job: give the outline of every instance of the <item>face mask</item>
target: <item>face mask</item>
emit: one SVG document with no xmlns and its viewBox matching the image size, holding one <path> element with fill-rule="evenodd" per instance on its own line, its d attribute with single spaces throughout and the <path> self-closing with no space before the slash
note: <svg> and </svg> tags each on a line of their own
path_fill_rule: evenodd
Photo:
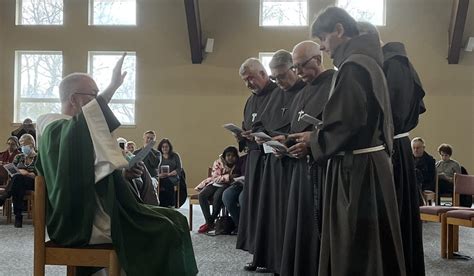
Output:
<svg viewBox="0 0 474 276">
<path fill-rule="evenodd" d="M 31 146 L 27 145 L 26 146 L 22 146 L 21 149 L 23 154 L 24 153 L 25 155 L 29 155 L 30 154 L 32 150 Z"/>
</svg>

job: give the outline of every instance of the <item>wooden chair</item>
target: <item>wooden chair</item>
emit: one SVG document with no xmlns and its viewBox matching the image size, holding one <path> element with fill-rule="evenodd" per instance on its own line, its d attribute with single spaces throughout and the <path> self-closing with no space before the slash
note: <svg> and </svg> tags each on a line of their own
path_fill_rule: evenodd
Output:
<svg viewBox="0 0 474 276">
<path fill-rule="evenodd" d="M 438 206 L 420 206 L 420 217 L 422 221 L 437 222 L 441 224 L 440 245 L 441 245 L 440 249 L 441 257 L 446 259 L 447 255 L 447 241 L 446 237 L 447 237 L 446 214 L 449 211 L 454 209 L 452 207 Z"/>
<path fill-rule="evenodd" d="M 453 258 L 453 253 L 459 251 L 459 226 L 474 228 L 474 209 L 470 208 L 465 208 L 461 210 L 457 210 L 446 212 L 447 238 L 448 247 L 447 250 L 447 259 Z M 474 175 L 464 175 L 455 173 L 454 176 L 454 192 L 453 190 L 454 203 L 455 207 L 460 205 L 460 195 L 474 195 Z"/>
<path fill-rule="evenodd" d="M 199 192 L 197 191 L 193 188 L 188 188 L 187 191 L 189 206 L 189 225 L 190 231 L 192 231 L 193 223 L 193 205 L 199 205 Z M 212 168 L 209 167 L 208 170 L 207 176 L 209 177 L 212 176 Z"/>
<path fill-rule="evenodd" d="M 34 214 L 33 210 L 34 202 L 34 192 L 32 191 L 27 191 L 24 197 L 24 200 L 27 201 L 27 218 L 29 219 L 33 219 L 33 225 L 34 223 Z M 5 200 L 3 207 L 3 215 L 6 216 L 7 222 L 9 225 L 12 221 L 12 202 L 11 198 L 9 198 Z M 4 185 L 0 187 L 0 194 L 6 193 L 6 190 L 11 177 L 8 177 L 7 181 Z"/>
<path fill-rule="evenodd" d="M 83 266 L 92 267 L 107 267 L 109 271 L 109 276 L 120 276 L 121 270 L 117 255 L 111 244 L 101 245 L 93 245 L 77 248 L 62 247 L 51 241 L 45 242 L 45 202 L 46 195 L 44 178 L 38 175 L 35 180 L 35 190 L 36 198 L 34 207 L 36 222 L 34 226 L 34 276 L 45 276 L 45 265 L 67 265 L 67 275 L 71 276 L 75 275 L 75 268 Z"/>
</svg>

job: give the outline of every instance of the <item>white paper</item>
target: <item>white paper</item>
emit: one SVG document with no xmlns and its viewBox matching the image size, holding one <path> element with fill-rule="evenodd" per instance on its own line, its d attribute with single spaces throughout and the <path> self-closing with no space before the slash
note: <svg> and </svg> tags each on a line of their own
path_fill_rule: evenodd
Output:
<svg viewBox="0 0 474 276">
<path fill-rule="evenodd" d="M 226 124 L 224 124 L 223 127 L 228 130 L 238 135 L 239 134 L 243 132 L 243 130 L 241 128 L 234 124 L 230 123 Z"/>
<path fill-rule="evenodd" d="M 322 121 L 312 116 L 307 114 L 303 114 L 301 118 L 301 120 L 305 121 L 306 122 L 315 126 L 315 128 L 318 128 L 322 123 Z"/>
</svg>

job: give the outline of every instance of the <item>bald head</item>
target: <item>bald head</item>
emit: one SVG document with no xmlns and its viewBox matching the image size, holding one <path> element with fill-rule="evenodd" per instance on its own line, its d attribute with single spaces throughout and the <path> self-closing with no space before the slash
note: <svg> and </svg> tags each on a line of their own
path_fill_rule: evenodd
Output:
<svg viewBox="0 0 474 276">
<path fill-rule="evenodd" d="M 293 64 L 299 77 L 306 83 L 311 83 L 320 73 L 324 71 L 324 67 L 322 65 L 322 53 L 320 49 L 320 45 L 312 41 L 304 41 L 297 44 L 293 49 Z"/>
<path fill-rule="evenodd" d="M 310 57 L 319 55 L 321 57 L 322 53 L 320 49 L 320 45 L 313 41 L 307 40 L 309 41 L 303 41 L 295 45 L 293 49 L 293 55 L 295 55 L 303 57 L 307 59 L 311 58 Z"/>
<path fill-rule="evenodd" d="M 61 82 L 59 86 L 59 94 L 61 102 L 63 103 L 69 100 L 70 96 L 78 89 L 82 82 L 88 81 L 92 80 L 91 76 L 85 73 L 73 73 L 68 75 L 61 81 Z"/>
<path fill-rule="evenodd" d="M 245 83 L 248 89 L 252 91 L 253 93 L 257 94 L 263 90 L 270 80 L 266 71 L 263 65 L 258 59 L 254 58 L 246 59 L 239 69 L 239 73 L 242 79 Z"/>
<path fill-rule="evenodd" d="M 60 99 L 62 107 L 62 113 L 68 115 L 74 116 L 80 112 L 82 107 L 96 97 L 98 93 L 98 89 L 96 84 L 90 75 L 83 73 L 72 73 L 64 78 L 61 82 L 59 86 L 59 91 Z"/>
</svg>

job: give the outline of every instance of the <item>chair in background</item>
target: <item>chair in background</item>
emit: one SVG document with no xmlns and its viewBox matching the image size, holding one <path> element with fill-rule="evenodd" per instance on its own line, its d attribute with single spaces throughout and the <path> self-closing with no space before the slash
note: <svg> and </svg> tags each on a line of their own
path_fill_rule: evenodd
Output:
<svg viewBox="0 0 474 276">
<path fill-rule="evenodd" d="M 453 258 L 454 252 L 459 251 L 459 226 L 474 228 L 474 209 L 470 208 L 464 208 L 460 210 L 447 211 L 446 215 L 447 235 L 447 244 L 448 242 L 447 255 L 448 259 Z M 454 190 L 453 194 L 454 200 L 454 205 L 459 207 L 460 203 L 460 195 L 474 195 L 474 175 L 470 175 L 454 174 Z"/>
<path fill-rule="evenodd" d="M 189 205 L 189 225 L 190 231 L 192 231 L 193 223 L 193 205 L 199 205 L 199 192 L 198 192 L 193 188 L 188 188 L 187 190 Z M 212 176 L 212 168 L 209 167 L 208 170 L 207 176 L 209 177 Z"/>
<path fill-rule="evenodd" d="M 67 265 L 67 275 L 71 276 L 75 275 L 76 267 L 80 267 L 84 266 L 91 267 L 107 267 L 109 271 L 109 276 L 120 276 L 121 270 L 117 255 L 111 244 L 86 246 L 78 248 L 64 247 L 58 245 L 51 241 L 45 242 L 45 213 L 46 191 L 44 179 L 42 176 L 37 176 L 35 180 L 35 191 L 36 197 L 34 209 L 36 222 L 34 226 L 34 276 L 45 276 L 45 265 Z"/>
</svg>

